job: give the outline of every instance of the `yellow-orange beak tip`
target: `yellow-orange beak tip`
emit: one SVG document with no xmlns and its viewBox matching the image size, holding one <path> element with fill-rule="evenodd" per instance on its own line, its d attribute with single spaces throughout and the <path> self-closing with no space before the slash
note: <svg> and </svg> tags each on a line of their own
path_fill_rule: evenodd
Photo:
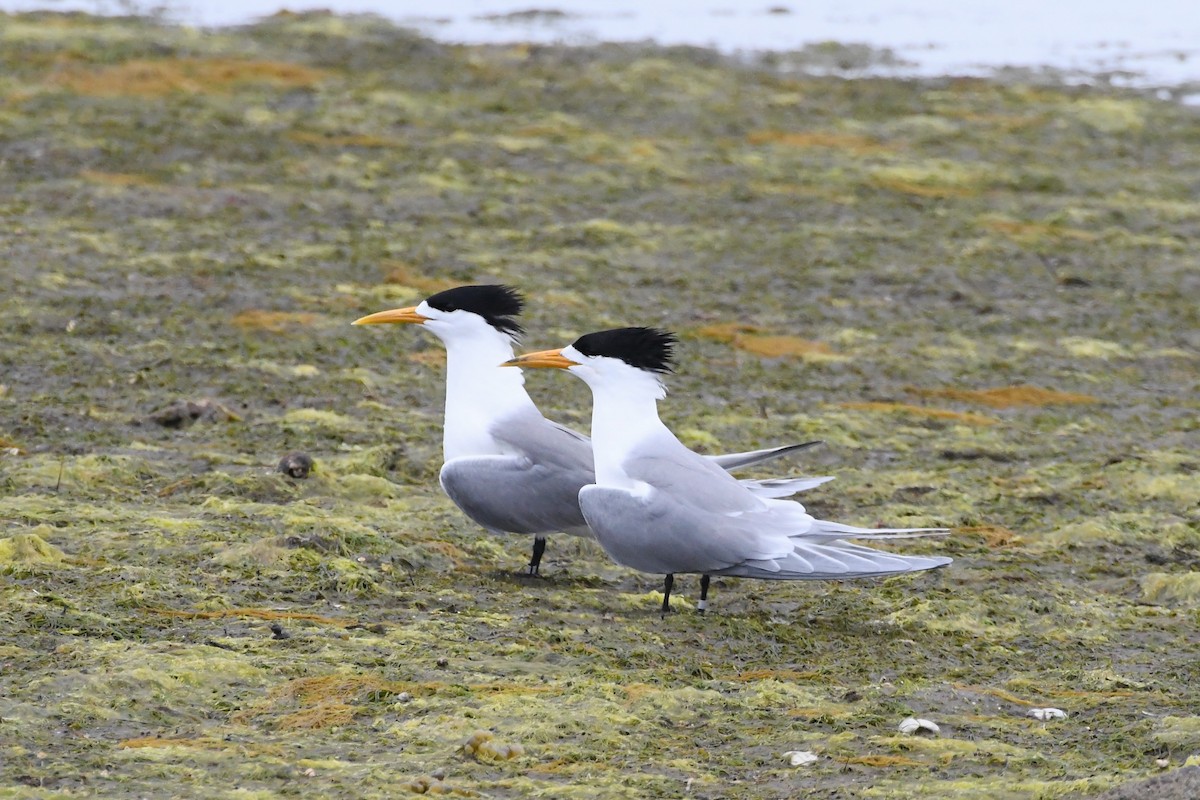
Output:
<svg viewBox="0 0 1200 800">
<path fill-rule="evenodd" d="M 504 362 L 501 366 L 506 366 L 528 368 L 547 368 L 568 369 L 579 364 L 578 363 L 562 355 L 561 350 L 556 349 L 535 352 L 522 355 Z"/>
<path fill-rule="evenodd" d="M 352 322 L 351 325 L 391 324 L 422 324 L 429 319 L 417 312 L 415 306 L 406 308 L 394 309 L 375 313 L 362 317 Z"/>
</svg>

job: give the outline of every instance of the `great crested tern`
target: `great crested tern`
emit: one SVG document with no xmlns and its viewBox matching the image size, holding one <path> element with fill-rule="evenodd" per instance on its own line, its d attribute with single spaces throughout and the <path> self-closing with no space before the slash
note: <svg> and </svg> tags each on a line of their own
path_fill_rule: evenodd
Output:
<svg viewBox="0 0 1200 800">
<path fill-rule="evenodd" d="M 894 539 L 945 533 L 941 528 L 902 528 L 866 529 L 813 518 L 799 502 L 757 496 L 717 466 L 684 446 L 659 419 L 656 402 L 667 395 L 662 376 L 672 370 L 676 336 L 654 328 L 634 327 L 585 334 L 566 348 L 529 353 L 505 362 L 506 366 L 565 369 L 588 384 L 593 394 L 592 437 L 596 482 L 580 489 L 579 502 L 584 517 L 603 549 L 618 563 L 643 572 L 665 575 L 662 612 L 666 613 L 676 572 L 780 580 L 846 579 L 881 576 L 936 568 L 950 564 L 953 559 L 937 556 L 909 556 L 876 550 L 846 539 Z"/>
<path fill-rule="evenodd" d="M 501 368 L 500 363 L 515 357 L 513 348 L 523 331 L 516 319 L 523 307 L 523 298 L 514 288 L 501 285 L 459 286 L 434 294 L 415 306 L 379 312 L 354 321 L 354 325 L 394 323 L 421 325 L 440 339 L 448 352 L 443 445 L 444 464 L 438 476 L 443 490 L 465 514 L 491 533 L 533 534 L 535 538 L 528 573 L 538 575 L 548 533 L 559 531 L 576 535 L 590 535 L 578 501 L 579 489 L 595 482 L 590 438 L 545 418 L 527 394 L 521 370 Z M 817 444 L 812 442 L 711 457 L 714 468 L 735 469 L 759 463 Z M 832 479 L 824 476 L 744 481 L 748 490 L 765 497 L 787 496 Z"/>
</svg>

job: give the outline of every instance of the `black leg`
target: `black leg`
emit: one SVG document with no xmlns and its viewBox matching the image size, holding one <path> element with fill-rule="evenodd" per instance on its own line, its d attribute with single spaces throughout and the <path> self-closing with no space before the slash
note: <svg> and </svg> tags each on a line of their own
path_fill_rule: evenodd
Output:
<svg viewBox="0 0 1200 800">
<path fill-rule="evenodd" d="M 540 563 L 546 547 L 546 539 L 543 537 L 535 537 L 531 560 L 528 567 L 528 574 L 532 576 L 539 574 Z"/>
<path fill-rule="evenodd" d="M 665 575 L 664 582 L 664 598 L 662 608 L 662 614 L 664 615 L 670 612 L 669 600 L 674 581 L 674 575 L 669 573 Z"/>
<path fill-rule="evenodd" d="M 707 610 L 707 596 L 711 579 L 708 574 L 703 574 L 701 580 L 701 595 L 697 605 L 698 612 L 702 614 Z"/>
</svg>

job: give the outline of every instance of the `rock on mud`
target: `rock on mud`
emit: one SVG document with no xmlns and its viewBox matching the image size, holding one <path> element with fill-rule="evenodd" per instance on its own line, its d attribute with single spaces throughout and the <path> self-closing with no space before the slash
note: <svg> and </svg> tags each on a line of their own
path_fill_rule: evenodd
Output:
<svg viewBox="0 0 1200 800">
<path fill-rule="evenodd" d="M 206 398 L 198 401 L 180 400 L 147 416 L 148 420 L 163 427 L 176 429 L 188 427 L 199 420 L 212 421 L 239 421 L 241 417 L 220 403 L 210 398 Z"/>
</svg>

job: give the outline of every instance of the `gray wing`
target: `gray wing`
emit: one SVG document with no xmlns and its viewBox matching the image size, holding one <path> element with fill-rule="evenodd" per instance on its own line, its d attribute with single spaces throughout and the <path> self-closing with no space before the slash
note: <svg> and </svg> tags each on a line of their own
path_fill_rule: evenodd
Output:
<svg viewBox="0 0 1200 800">
<path fill-rule="evenodd" d="M 723 470 L 730 471 L 758 464 L 822 444 L 822 440 L 768 448 L 737 453 L 706 456 L 704 458 L 720 466 Z M 764 480 L 744 479 L 739 481 L 757 495 L 764 497 L 783 497 L 812 488 L 826 482 L 833 480 L 833 476 L 798 476 L 793 478 Z M 544 420 L 551 426 L 566 436 L 585 444 L 590 448 L 590 437 L 553 421 Z"/>
<path fill-rule="evenodd" d="M 914 556 L 881 551 L 841 540 L 826 542 L 798 542 L 794 539 L 795 547 L 786 557 L 766 560 L 749 560 L 724 570 L 713 571 L 713 574 L 761 579 L 794 580 L 854 579 L 886 576 L 939 568 L 953 563 L 951 558 L 939 556 Z"/>
<path fill-rule="evenodd" d="M 688 449 L 672 436 L 661 436 L 649 439 L 633 451 L 621 466 L 630 478 L 643 482 L 671 496 L 684 506 L 721 514 L 734 514 L 764 509 L 764 505 L 744 486 L 722 469 L 715 461 L 699 455 Z"/>
<path fill-rule="evenodd" d="M 586 473 L 585 483 L 594 483 L 594 463 L 590 439 L 566 427 L 548 420 L 535 410 L 530 410 L 506 417 L 493 424 L 489 431 L 494 439 L 516 452 L 526 455 L 536 464 L 561 468 L 575 474 Z"/>
<path fill-rule="evenodd" d="M 549 425 L 568 437 L 585 444 L 590 452 L 591 444 L 590 437 L 551 420 L 545 420 Z"/>
<path fill-rule="evenodd" d="M 492 426 L 491 435 L 511 452 L 504 455 L 471 456 L 454 459 L 443 466 L 439 479 L 447 494 L 468 516 L 488 530 L 517 533 L 542 533 L 561 531 L 583 535 L 589 533 L 577 500 L 580 488 L 595 481 L 590 442 L 584 437 L 549 421 L 535 411 L 505 418 Z"/>
<path fill-rule="evenodd" d="M 601 547 L 618 563 L 645 572 L 663 574 L 678 572 L 711 573 L 739 564 L 749 557 L 763 559 L 784 558 L 793 548 L 786 538 L 764 536 L 734 518 L 709 512 L 681 503 L 669 494 L 659 491 L 640 494 L 626 489 L 593 485 L 580 490 L 579 504 Z"/>
<path fill-rule="evenodd" d="M 775 459 L 785 455 L 807 449 L 823 443 L 820 441 L 813 441 L 804 443 L 788 445 L 738 453 L 708 456 L 706 457 L 725 470 L 733 470 Z"/>
<path fill-rule="evenodd" d="M 758 480 L 752 479 L 740 479 L 740 483 L 747 488 L 757 497 L 774 498 L 786 497 L 818 486 L 833 479 L 833 476 L 798 476 L 789 478 Z M 739 469 L 771 460 L 821 444 L 820 440 L 803 443 L 730 454 L 708 456 L 704 457 L 727 471 Z"/>
<path fill-rule="evenodd" d="M 588 532 L 577 498 L 580 488 L 594 479 L 585 471 L 571 473 L 557 468 L 540 465 L 521 455 L 471 456 L 454 459 L 443 466 L 439 478 L 444 491 L 466 515 L 489 531 L 530 534 L 540 534 L 558 531 L 587 536 Z"/>
<path fill-rule="evenodd" d="M 613 487 L 588 486 L 580 492 L 580 505 L 600 544 L 617 563 L 649 573 L 702 573 L 776 580 L 814 580 L 876 577 L 941 567 L 951 563 L 951 558 L 904 555 L 880 551 L 839 539 L 833 539 L 796 503 L 794 509 L 769 508 L 759 513 L 730 516 L 705 511 L 686 505 L 660 491 L 641 493 Z"/>
<path fill-rule="evenodd" d="M 953 559 L 937 556 L 912 556 L 877 550 L 845 540 L 852 538 L 881 539 L 902 539 L 945 534 L 947 530 L 936 528 L 902 528 L 868 529 L 812 518 L 799 502 L 770 499 L 760 514 L 748 514 L 738 520 L 740 524 L 752 525 L 762 532 L 787 538 L 792 547 L 785 557 L 764 559 L 751 557 L 719 573 L 724 575 L 783 580 L 867 578 L 935 568 L 950 564 Z"/>
</svg>

